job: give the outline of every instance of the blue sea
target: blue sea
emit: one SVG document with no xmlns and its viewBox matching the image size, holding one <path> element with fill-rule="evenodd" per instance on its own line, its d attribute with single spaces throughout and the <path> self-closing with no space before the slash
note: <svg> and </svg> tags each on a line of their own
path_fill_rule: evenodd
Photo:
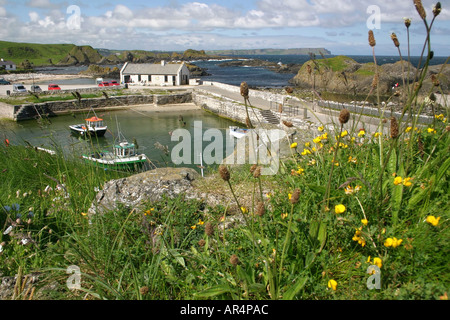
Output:
<svg viewBox="0 0 450 320">
<path fill-rule="evenodd" d="M 289 86 L 289 82 L 296 74 L 280 74 L 261 67 L 222 67 L 218 66 L 224 61 L 214 61 L 198 61 L 194 62 L 197 66 L 208 69 L 207 72 L 212 75 L 200 78 L 205 81 L 215 81 L 225 83 L 232 85 L 239 85 L 245 80 L 250 87 L 267 88 L 272 88 Z M 310 60 L 310 55 L 250 55 L 248 56 L 241 56 L 238 58 L 249 59 L 255 59 L 266 60 L 272 62 L 287 64 L 302 64 Z M 379 65 L 398 62 L 401 58 L 393 56 L 377 56 L 377 62 Z M 347 56 L 362 64 L 363 63 L 373 62 L 373 56 Z M 447 57 L 434 57 L 431 61 L 432 66 L 445 63 Z M 415 66 L 419 64 L 420 57 L 411 57 L 411 63 Z M 330 55 L 326 58 L 334 57 L 334 55 Z M 319 60 L 321 57 L 317 57 Z"/>
<path fill-rule="evenodd" d="M 296 75 L 294 74 L 282 74 L 274 72 L 262 67 L 220 67 L 219 65 L 225 61 L 230 61 L 240 59 L 257 59 L 286 64 L 302 64 L 310 60 L 310 55 L 246 55 L 222 60 L 198 61 L 192 62 L 199 67 L 206 68 L 210 75 L 200 78 L 205 81 L 214 81 L 239 86 L 244 80 L 248 83 L 250 87 L 265 88 L 272 88 L 285 87 L 290 85 L 289 81 Z M 57 74 L 76 74 L 87 69 L 85 65 L 75 67 L 48 67 L 35 69 L 38 72 Z M 69 79 L 59 81 L 59 84 L 89 84 L 94 81 L 91 79 Z M 399 57 L 391 56 L 377 56 L 377 63 L 380 64 L 394 63 L 400 60 Z M 373 56 L 350 56 L 349 57 L 360 63 L 364 63 L 373 62 Z M 447 57 L 434 57 L 431 61 L 432 66 L 445 63 Z M 411 57 L 411 63 L 415 66 L 419 64 L 420 57 Z M 334 57 L 334 55 L 330 55 L 326 58 Z M 119 69 L 123 65 L 117 65 Z"/>
</svg>

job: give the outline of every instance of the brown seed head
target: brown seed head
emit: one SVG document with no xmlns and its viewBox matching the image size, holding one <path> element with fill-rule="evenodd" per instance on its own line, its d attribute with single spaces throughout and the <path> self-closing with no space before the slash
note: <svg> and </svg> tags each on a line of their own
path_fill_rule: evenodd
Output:
<svg viewBox="0 0 450 320">
<path fill-rule="evenodd" d="M 139 291 L 141 295 L 145 295 L 148 294 L 149 290 L 150 289 L 146 286 L 142 287 L 139 289 Z"/>
<path fill-rule="evenodd" d="M 233 254 L 230 258 L 230 262 L 233 266 L 237 266 L 240 262 L 238 257 L 236 256 L 238 255 Z"/>
<path fill-rule="evenodd" d="M 254 170 L 253 174 L 254 178 L 259 178 L 261 175 L 261 167 L 259 166 Z"/>
<path fill-rule="evenodd" d="M 259 202 L 257 205 L 256 210 L 256 214 L 261 217 L 263 216 L 265 212 L 265 208 L 263 202 Z"/>
<path fill-rule="evenodd" d="M 377 86 L 379 81 L 379 77 L 378 73 L 376 73 L 373 79 L 372 86 L 372 88 L 376 88 Z"/>
<path fill-rule="evenodd" d="M 438 87 L 440 84 L 440 82 L 438 78 L 435 74 L 432 74 L 431 76 L 431 80 L 434 86 Z"/>
<path fill-rule="evenodd" d="M 291 87 L 286 87 L 285 90 L 288 94 L 292 94 L 293 92 L 293 88 Z"/>
<path fill-rule="evenodd" d="M 395 33 L 392 33 L 391 36 L 392 41 L 393 39 L 394 45 L 398 48 L 400 46 L 399 41 Z"/>
<path fill-rule="evenodd" d="M 242 82 L 240 86 L 240 90 L 241 96 L 242 96 L 246 99 L 248 99 L 249 95 L 249 90 L 248 86 L 246 82 Z"/>
<path fill-rule="evenodd" d="M 339 116 L 339 122 L 342 124 L 344 124 L 348 122 L 350 118 L 350 113 L 348 109 L 342 109 Z"/>
<path fill-rule="evenodd" d="M 201 247 L 205 246 L 206 242 L 204 239 L 202 239 L 198 241 L 198 245 Z"/>
<path fill-rule="evenodd" d="M 211 236 L 214 234 L 214 227 L 212 223 L 208 222 L 207 222 L 205 226 L 205 231 L 206 235 Z"/>
<path fill-rule="evenodd" d="M 283 124 L 288 127 L 293 127 L 293 126 L 292 122 L 284 120 L 283 119 Z"/>
<path fill-rule="evenodd" d="M 296 204 L 298 202 L 300 194 L 300 189 L 295 189 L 291 197 L 290 201 L 292 204 Z"/>
<path fill-rule="evenodd" d="M 424 20 L 426 19 L 426 12 L 422 4 L 422 1 L 420 0 L 414 0 L 414 3 L 417 11 L 420 17 Z"/>
<path fill-rule="evenodd" d="M 371 47 L 375 47 L 376 45 L 376 43 L 374 35 L 373 30 L 369 30 L 369 43 Z"/>
<path fill-rule="evenodd" d="M 438 3 L 434 6 L 433 11 L 434 17 L 436 17 L 440 14 L 441 10 L 441 4 L 440 2 L 436 2 Z"/>
<path fill-rule="evenodd" d="M 397 120 L 395 117 L 392 117 L 391 120 L 391 138 L 395 139 L 396 138 L 399 136 L 399 128 Z"/>
<path fill-rule="evenodd" d="M 409 18 L 404 18 L 404 21 L 406 28 L 409 28 L 411 24 L 411 19 Z"/>
<path fill-rule="evenodd" d="M 224 181 L 229 181 L 230 179 L 230 174 L 227 167 L 225 165 L 221 165 L 219 168 L 219 171 L 220 175 Z"/>
<path fill-rule="evenodd" d="M 252 173 L 252 175 L 258 166 L 255 164 L 253 164 L 250 169 L 250 173 Z"/>
</svg>

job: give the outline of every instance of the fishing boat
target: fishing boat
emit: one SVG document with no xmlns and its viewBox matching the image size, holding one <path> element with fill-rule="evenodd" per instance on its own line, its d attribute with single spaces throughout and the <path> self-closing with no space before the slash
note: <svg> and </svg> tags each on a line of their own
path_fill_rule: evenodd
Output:
<svg viewBox="0 0 450 320">
<path fill-rule="evenodd" d="M 113 151 L 107 151 L 95 152 L 89 155 L 83 155 L 82 157 L 86 162 L 91 163 L 95 163 L 101 167 L 106 168 L 121 170 L 133 170 L 141 168 L 147 162 L 147 158 L 145 154 L 139 154 L 136 150 L 136 145 L 127 141 L 123 141 L 113 146 Z"/>
<path fill-rule="evenodd" d="M 145 163 L 150 163 L 145 154 L 136 152 L 138 148 L 136 143 L 129 143 L 121 132 L 118 124 L 118 136 L 114 145 L 113 146 L 112 151 L 105 151 L 95 152 L 89 155 L 82 155 L 82 157 L 86 162 L 95 164 L 101 167 L 106 168 L 120 170 L 137 170 L 143 167 Z"/>
<path fill-rule="evenodd" d="M 90 110 L 94 113 L 94 116 L 89 118 L 85 119 L 85 124 L 81 124 L 73 125 L 69 126 L 72 133 L 78 136 L 84 137 L 95 136 L 100 137 L 104 136 L 107 130 L 107 126 L 104 123 L 103 119 L 98 117 L 93 109 Z"/>
<path fill-rule="evenodd" d="M 238 139 L 240 139 L 247 135 L 250 131 L 250 129 L 238 128 L 240 127 L 235 126 L 231 126 L 229 127 L 230 133 L 230 135 Z"/>
</svg>

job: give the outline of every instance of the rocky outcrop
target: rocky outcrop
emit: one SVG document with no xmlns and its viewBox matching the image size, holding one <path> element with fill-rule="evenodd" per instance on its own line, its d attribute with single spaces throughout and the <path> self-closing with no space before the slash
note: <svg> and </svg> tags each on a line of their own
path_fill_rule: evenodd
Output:
<svg viewBox="0 0 450 320">
<path fill-rule="evenodd" d="M 375 74 L 375 63 L 359 63 L 349 57 L 341 56 L 327 59 L 311 60 L 305 63 L 291 82 L 298 87 L 304 89 L 314 88 L 317 90 L 323 90 L 329 92 L 351 94 L 368 94 L 371 90 Z M 395 63 L 378 66 L 377 71 L 379 75 L 378 80 L 378 87 L 381 94 L 391 94 L 393 86 L 398 83 L 402 86 L 404 78 L 406 83 L 409 78 L 410 80 L 409 84 L 413 85 L 417 70 L 414 66 L 405 61 L 400 61 Z M 429 67 L 422 89 L 424 93 L 430 90 L 432 85 L 431 76 L 434 73 L 440 80 L 441 89 L 446 93 L 450 88 L 450 68 L 439 65 Z"/>
<path fill-rule="evenodd" d="M 89 214 L 101 213 L 119 208 L 123 208 L 140 210 L 140 207 L 146 203 L 160 201 L 164 196 L 171 197 L 175 197 L 183 194 L 188 195 L 193 188 L 192 182 L 200 175 L 194 169 L 186 168 L 159 168 L 154 170 L 148 171 L 125 178 L 110 181 L 105 184 L 102 190 L 98 193 L 94 202 L 89 210 Z"/>
<path fill-rule="evenodd" d="M 66 57 L 61 60 L 58 64 L 60 66 L 86 65 L 95 64 L 99 63 L 103 58 L 98 51 L 94 49 L 90 46 L 75 46 Z"/>
</svg>

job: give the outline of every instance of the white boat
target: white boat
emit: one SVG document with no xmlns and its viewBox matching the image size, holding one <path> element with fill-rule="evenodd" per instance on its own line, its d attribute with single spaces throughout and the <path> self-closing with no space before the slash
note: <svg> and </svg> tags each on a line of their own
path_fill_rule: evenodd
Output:
<svg viewBox="0 0 450 320">
<path fill-rule="evenodd" d="M 118 144 L 113 146 L 113 152 L 109 151 L 95 152 L 90 155 L 82 155 L 82 158 L 86 161 L 90 163 L 94 163 L 104 168 L 119 169 L 123 169 L 127 170 L 132 169 L 137 169 L 141 167 L 147 162 L 147 158 L 145 154 L 137 153 L 135 144 L 131 143 L 127 141 L 123 141 Z"/>
<path fill-rule="evenodd" d="M 98 117 L 93 109 L 90 110 L 94 113 L 94 116 L 89 118 L 85 119 L 85 123 L 83 124 L 70 125 L 69 127 L 72 133 L 78 136 L 84 137 L 93 136 L 101 137 L 104 136 L 107 130 L 107 126 L 104 123 L 103 119 Z"/>
<path fill-rule="evenodd" d="M 230 133 L 230 135 L 238 139 L 240 139 L 247 135 L 251 130 L 250 129 L 246 129 L 235 126 L 231 126 L 229 127 Z"/>
</svg>

